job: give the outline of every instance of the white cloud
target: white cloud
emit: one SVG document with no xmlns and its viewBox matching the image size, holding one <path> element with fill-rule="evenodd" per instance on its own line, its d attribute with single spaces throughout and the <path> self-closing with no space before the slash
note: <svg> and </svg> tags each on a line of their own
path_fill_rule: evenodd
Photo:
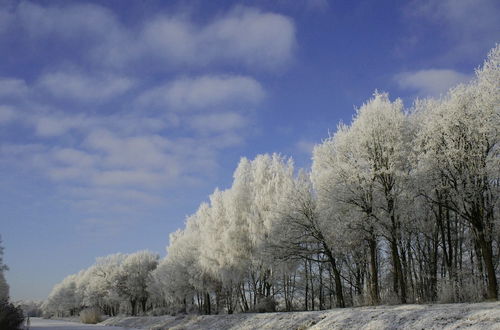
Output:
<svg viewBox="0 0 500 330">
<path fill-rule="evenodd" d="M 254 104 L 260 102 L 263 98 L 265 94 L 260 84 L 255 80 L 251 78 L 239 76 L 205 76 L 193 79 L 183 79 L 176 81 L 168 87 L 166 98 L 169 105 L 175 108 L 201 108 L 220 105 L 233 102 Z"/>
<path fill-rule="evenodd" d="M 484 56 L 485 52 L 493 47 L 494 43 L 498 41 L 498 32 L 500 28 L 500 21 L 498 18 L 500 11 L 500 2 L 493 0 L 426 0 L 422 1 L 413 1 L 407 6 L 405 12 L 407 17 L 414 19 L 417 27 L 422 25 L 422 18 L 439 25 L 439 30 L 433 30 L 433 33 L 438 33 L 445 37 L 450 43 L 449 51 L 446 55 L 446 60 L 459 60 L 473 56 Z"/>
<path fill-rule="evenodd" d="M 101 152 L 104 157 L 104 164 L 106 167 L 119 168 L 161 169 L 168 165 L 170 161 L 165 151 L 169 147 L 170 141 L 163 137 L 156 135 L 147 135 L 128 137 L 119 137 L 108 131 L 102 130 L 91 132 L 84 143 L 88 148 Z"/>
<path fill-rule="evenodd" d="M 42 75 L 38 81 L 37 86 L 60 98 L 73 99 L 80 101 L 95 101 L 106 100 L 121 94 L 129 90 L 134 84 L 133 80 L 125 77 L 106 75 L 94 76 L 73 72 L 60 71 Z"/>
<path fill-rule="evenodd" d="M 139 116 L 136 114 L 118 114 L 106 116 L 79 114 L 68 114 L 53 111 L 42 114 L 32 114 L 26 113 L 20 114 L 16 114 L 16 118 L 33 127 L 36 135 L 40 137 L 55 137 L 70 133 L 84 134 L 91 130 L 96 130 L 100 128 L 105 128 L 124 135 L 139 134 L 145 132 L 158 132 L 169 126 L 177 125 L 177 123 L 170 123 L 172 121 L 169 117 L 164 118 L 160 117 L 156 118 L 144 116 Z"/>
<path fill-rule="evenodd" d="M 108 55 L 107 64 L 120 65 L 146 57 L 155 59 L 167 64 L 176 65 L 202 66 L 227 62 L 268 69 L 282 67 L 291 61 L 295 44 L 295 29 L 293 21 L 288 17 L 279 14 L 263 12 L 250 8 L 238 7 L 225 15 L 221 16 L 204 26 L 199 26 L 184 16 L 159 16 L 144 25 L 136 37 L 130 30 L 126 36 L 116 36 L 115 40 L 107 45 L 101 46 L 96 53 L 96 57 Z"/>
<path fill-rule="evenodd" d="M 0 107 L 0 123 L 9 124 L 14 120 L 29 129 L 24 144 L 11 144 L 7 141 L 0 141 L 0 162 L 10 162 L 12 168 L 42 174 L 64 192 L 69 192 L 67 198 L 104 209 L 114 201 L 114 206 L 129 205 L 131 201 L 157 201 L 166 189 L 204 181 L 212 176 L 218 167 L 217 158 L 221 151 L 244 142 L 252 111 L 267 97 L 264 89 L 256 79 L 241 74 L 186 76 L 144 92 L 137 103 L 141 108 L 126 109 L 126 103 L 147 83 L 127 77 L 132 70 L 137 78 L 143 73 L 133 71 L 137 67 L 164 68 L 175 76 L 185 68 L 191 72 L 224 72 L 223 66 L 269 69 L 280 69 L 292 60 L 295 41 L 295 26 L 291 19 L 283 15 L 242 7 L 218 15 L 201 24 L 184 15 L 160 15 L 126 28 L 111 11 L 99 5 L 66 3 L 44 5 L 23 1 L 7 12 L 1 11 L 0 18 L 7 15 L 9 20 L 0 23 L 0 30 L 24 31 L 19 40 L 37 49 L 42 43 L 45 48 L 55 44 L 62 49 L 53 56 L 66 56 L 65 48 L 71 48 L 71 63 L 57 59 L 48 61 L 61 66 L 40 66 L 37 70 L 41 75 L 28 80 L 6 77 L 0 79 L 0 97 L 12 107 Z M 162 112 L 146 112 L 147 108 L 167 110 Z M 122 67 L 129 73 L 120 74 Z M 62 110 L 62 104 L 72 106 Z M 26 141 L 39 141 L 28 145 Z M 156 76 L 147 82 L 155 82 Z"/>
<path fill-rule="evenodd" d="M 176 174 L 173 170 L 168 173 L 158 173 L 150 171 L 133 169 L 135 170 L 119 170 L 101 171 L 95 174 L 92 181 L 99 186 L 112 186 L 116 185 L 121 186 L 133 186 L 148 187 L 161 186 L 165 184 L 165 179 Z"/>
<path fill-rule="evenodd" d="M 188 21 L 182 18 L 170 17 L 159 17 L 146 24 L 141 32 L 139 39 L 138 49 L 137 54 L 151 52 L 153 56 L 177 62 L 194 62 L 195 58 L 199 56 L 202 58 L 203 54 L 197 54 L 198 42 L 196 28 Z"/>
<path fill-rule="evenodd" d="M 405 72 L 398 74 L 394 77 L 400 88 L 414 91 L 419 96 L 438 96 L 447 92 L 452 87 L 460 83 L 469 81 L 473 76 L 465 74 L 453 70 L 443 69 L 429 69 L 427 70 L 422 70 L 409 72 Z"/>
<path fill-rule="evenodd" d="M 203 114 L 194 116 L 189 119 L 189 125 L 195 130 L 202 133 L 221 132 L 232 131 L 243 128 L 247 124 L 248 120 L 242 115 L 237 113 L 231 112 L 226 112 L 222 113 Z"/>
<path fill-rule="evenodd" d="M 246 8 L 237 8 L 225 16 L 208 25 L 200 34 L 199 50 L 209 61 L 211 58 L 240 59 L 245 63 L 251 65 L 261 65 L 273 67 L 282 65 L 290 60 L 295 42 L 295 30 L 293 22 L 290 18 L 278 14 L 262 12 L 258 10 Z"/>
<path fill-rule="evenodd" d="M 78 187 L 74 187 L 69 189 L 68 188 L 68 193 L 80 197 L 82 206 L 88 206 L 90 201 L 95 199 L 102 200 L 108 203 L 113 201 L 116 203 L 117 200 L 126 201 L 129 203 L 134 203 L 155 204 L 165 202 L 164 198 L 155 195 L 138 189 L 122 188 L 118 189 L 105 187 L 91 187 L 93 188 L 85 187 L 86 188 Z"/>
<path fill-rule="evenodd" d="M 314 148 L 315 144 L 314 142 L 303 140 L 301 140 L 296 143 L 295 148 L 296 148 L 298 152 L 305 154 L 312 155 L 312 152 Z"/>
<path fill-rule="evenodd" d="M 279 68 L 289 63 L 293 56 L 293 49 L 296 42 L 294 21 L 284 15 L 243 7 L 237 7 L 224 15 L 220 15 L 205 25 L 198 24 L 185 15 L 159 15 L 136 27 L 128 28 L 122 25 L 112 12 L 101 6 L 89 4 L 76 4 L 46 7 L 30 2 L 22 2 L 15 13 L 11 15 L 33 40 L 55 37 L 71 43 L 85 43 L 87 55 L 94 62 L 109 66 L 121 66 L 146 60 L 155 61 L 168 66 L 188 65 L 203 66 L 220 63 L 235 63 L 267 69 Z"/>
<path fill-rule="evenodd" d="M 59 136 L 74 128 L 80 127 L 86 124 L 85 118 L 81 116 L 76 117 L 60 116 L 35 116 L 30 119 L 34 126 L 35 127 L 35 131 L 38 136 L 45 137 Z"/>
<path fill-rule="evenodd" d="M 79 183 L 89 188 L 102 187 L 112 189 L 122 189 L 119 187 L 128 187 L 132 189 L 143 189 L 147 192 L 156 191 L 188 182 L 198 178 L 209 176 L 216 166 L 216 159 L 217 151 L 225 146 L 215 146 L 205 139 L 181 138 L 170 141 L 162 137 L 154 135 L 145 135 L 129 137 L 117 136 L 110 132 L 101 130 L 89 134 L 88 138 L 78 147 L 53 147 L 46 145 L 26 145 L 4 144 L 0 145 L 0 161 L 15 164 L 20 163 L 28 169 L 36 169 L 65 188 Z M 220 139 L 232 140 L 226 137 Z"/>
<path fill-rule="evenodd" d="M 15 119 L 16 118 L 16 114 L 14 110 L 12 108 L 5 106 L 0 106 L 0 124 L 4 124 L 9 122 Z"/>
<path fill-rule="evenodd" d="M 21 79 L 13 78 L 0 78 L 0 97 L 16 98 L 21 97 L 26 95 L 29 89 L 25 81 Z"/>
<path fill-rule="evenodd" d="M 22 1 L 17 7 L 15 15 L 22 28 L 25 29 L 29 36 L 35 38 L 51 36 L 56 36 L 65 39 L 88 38 L 101 40 L 107 38 L 112 35 L 121 33 L 121 28 L 119 23 L 112 12 L 101 6 L 89 4 L 82 4 L 74 3 L 69 6 L 42 6 L 32 2 L 26 1 Z"/>
<path fill-rule="evenodd" d="M 51 167 L 46 169 L 46 174 L 52 179 L 56 181 L 68 183 L 70 181 L 78 181 L 88 177 L 89 172 L 88 169 L 83 168 L 78 166 L 69 166 L 65 167 Z"/>
<path fill-rule="evenodd" d="M 57 149 L 53 151 L 53 156 L 54 160 L 66 165 L 70 166 L 89 167 L 93 166 L 97 161 L 95 156 L 85 152 L 76 149 L 70 148 L 60 148 L 62 149 Z"/>
<path fill-rule="evenodd" d="M 147 107 L 179 110 L 208 108 L 209 107 L 225 106 L 233 104 L 256 104 L 262 101 L 265 96 L 265 93 L 261 85 L 253 78 L 242 76 L 220 76 L 209 75 L 193 78 L 181 78 L 163 86 L 155 88 L 142 94 L 138 100 L 138 104 L 142 107 Z"/>
<path fill-rule="evenodd" d="M 414 15 L 424 16 L 434 20 L 444 20 L 448 25 L 456 24 L 456 28 L 462 30 L 470 30 L 470 33 L 474 33 L 478 30 L 486 30 L 493 25 L 498 24 L 495 16 L 498 12 L 499 6 L 497 1 L 491 0 L 427 0 L 413 3 L 411 8 Z"/>
</svg>

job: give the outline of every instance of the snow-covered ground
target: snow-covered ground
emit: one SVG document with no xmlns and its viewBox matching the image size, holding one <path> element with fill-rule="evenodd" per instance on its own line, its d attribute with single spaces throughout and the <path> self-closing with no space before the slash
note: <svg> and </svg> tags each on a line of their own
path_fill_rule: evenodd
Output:
<svg viewBox="0 0 500 330">
<path fill-rule="evenodd" d="M 120 327 L 112 327 L 100 325 L 91 325 L 81 324 L 73 322 L 67 321 L 56 320 L 37 318 L 31 318 L 30 322 L 31 322 L 30 330 L 130 330 L 130 327 L 127 329 Z"/>
<path fill-rule="evenodd" d="M 103 325 L 112 325 L 145 329 L 242 329 L 246 330 L 255 329 L 308 329 L 312 330 L 347 329 L 458 329 L 500 329 L 500 301 L 490 303 L 462 304 L 406 305 L 369 307 L 338 309 L 325 311 L 257 314 L 249 313 L 245 314 L 198 316 L 194 315 L 180 316 L 145 317 L 119 317 L 111 318 L 101 323 Z"/>
</svg>

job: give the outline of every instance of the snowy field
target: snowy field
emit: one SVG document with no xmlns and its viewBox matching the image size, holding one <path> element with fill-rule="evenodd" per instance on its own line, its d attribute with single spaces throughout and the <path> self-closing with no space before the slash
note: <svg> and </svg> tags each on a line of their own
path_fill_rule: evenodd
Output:
<svg viewBox="0 0 500 330">
<path fill-rule="evenodd" d="M 316 330 L 339 329 L 440 329 L 500 329 L 500 302 L 492 303 L 462 304 L 408 305 L 368 307 L 338 309 L 325 311 L 257 314 L 249 313 L 245 314 L 198 316 L 193 315 L 181 316 L 143 317 L 117 317 L 109 319 L 100 324 L 143 329 L 222 329 L 292 329 L 297 330 L 307 329 Z"/>
<path fill-rule="evenodd" d="M 31 318 L 31 325 L 30 330 L 125 330 L 125 328 L 119 327 L 112 327 L 100 325 L 86 325 L 73 322 L 66 321 L 45 319 L 39 318 Z M 129 326 L 127 330 L 131 330 Z"/>
</svg>

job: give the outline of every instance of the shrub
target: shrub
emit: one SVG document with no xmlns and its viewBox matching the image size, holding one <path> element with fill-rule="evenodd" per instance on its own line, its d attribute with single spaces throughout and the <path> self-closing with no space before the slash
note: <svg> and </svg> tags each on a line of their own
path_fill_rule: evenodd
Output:
<svg viewBox="0 0 500 330">
<path fill-rule="evenodd" d="M 385 289 L 387 290 L 381 290 L 380 294 L 381 302 L 382 304 L 391 305 L 396 305 L 400 304 L 400 299 L 397 294 L 393 291 L 389 289 Z"/>
<path fill-rule="evenodd" d="M 17 307 L 10 303 L 6 300 L 2 300 L 0 303 L 0 329 L 5 330 L 15 330 L 19 329 L 23 322 L 24 318 L 22 309 Z"/>
<path fill-rule="evenodd" d="M 90 324 L 94 324 L 98 323 L 102 321 L 102 315 L 100 310 L 96 308 L 89 308 L 82 310 L 80 313 L 80 321 L 83 323 Z"/>
<path fill-rule="evenodd" d="M 44 319 L 51 319 L 53 316 L 53 314 L 49 312 L 43 312 L 42 317 Z"/>
<path fill-rule="evenodd" d="M 277 304 L 276 300 L 271 297 L 263 297 L 261 298 L 260 298 L 256 306 L 256 311 L 259 313 L 275 312 Z"/>
<path fill-rule="evenodd" d="M 484 288 L 481 283 L 480 280 L 471 276 L 468 278 L 464 276 L 461 281 L 457 280 L 444 280 L 438 281 L 438 301 L 441 303 L 474 302 L 479 302 L 484 300 L 485 294 Z"/>
<path fill-rule="evenodd" d="M 159 316 L 168 315 L 170 310 L 164 307 L 156 307 L 149 311 L 148 311 L 147 315 L 150 316 Z"/>
</svg>

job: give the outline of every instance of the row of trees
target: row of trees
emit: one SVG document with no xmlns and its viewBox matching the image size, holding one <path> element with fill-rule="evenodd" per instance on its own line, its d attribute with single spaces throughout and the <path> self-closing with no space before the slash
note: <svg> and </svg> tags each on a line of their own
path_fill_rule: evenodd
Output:
<svg viewBox="0 0 500 330">
<path fill-rule="evenodd" d="M 42 309 L 47 316 L 53 315 L 60 317 L 78 315 L 80 311 L 88 307 L 98 308 L 105 314 L 114 316 L 120 313 L 135 315 L 139 312 L 145 313 L 148 307 L 149 293 L 147 289 L 148 280 L 151 272 L 157 267 L 159 256 L 148 251 L 141 251 L 131 254 L 115 254 L 97 259 L 94 265 L 73 275 L 68 276 L 60 283 L 55 286 L 49 296 L 42 305 Z"/>
<path fill-rule="evenodd" d="M 148 269 L 148 276 L 142 283 L 141 294 L 128 294 L 118 280 L 102 282 L 102 287 L 83 278 L 103 279 L 108 275 L 96 275 L 102 260 L 89 270 L 67 279 L 55 288 L 47 304 L 55 300 L 54 295 L 66 288 L 80 298 L 80 305 L 96 305 L 108 310 L 127 297 L 130 312 L 135 314 L 137 301 L 141 302 L 143 311 L 156 308 L 165 312 L 192 311 L 209 314 L 235 311 L 310 310 L 366 304 L 446 301 L 453 302 L 498 299 L 500 238 L 500 47 L 496 46 L 490 53 L 486 62 L 470 83 L 455 87 L 439 99 L 418 100 L 411 109 L 405 109 L 401 100 L 391 101 L 386 93 L 377 93 L 359 109 L 350 124 L 340 124 L 336 132 L 314 148 L 311 172 L 294 170 L 293 161 L 277 154 L 257 156 L 254 160 L 242 159 L 236 169 L 231 187 L 225 190 L 216 190 L 186 222 L 186 228 L 171 234 L 166 258 Z M 125 276 L 129 270 L 122 268 L 125 256 L 111 256 L 108 261 Z M 52 302 L 59 309 L 62 303 Z"/>
</svg>

